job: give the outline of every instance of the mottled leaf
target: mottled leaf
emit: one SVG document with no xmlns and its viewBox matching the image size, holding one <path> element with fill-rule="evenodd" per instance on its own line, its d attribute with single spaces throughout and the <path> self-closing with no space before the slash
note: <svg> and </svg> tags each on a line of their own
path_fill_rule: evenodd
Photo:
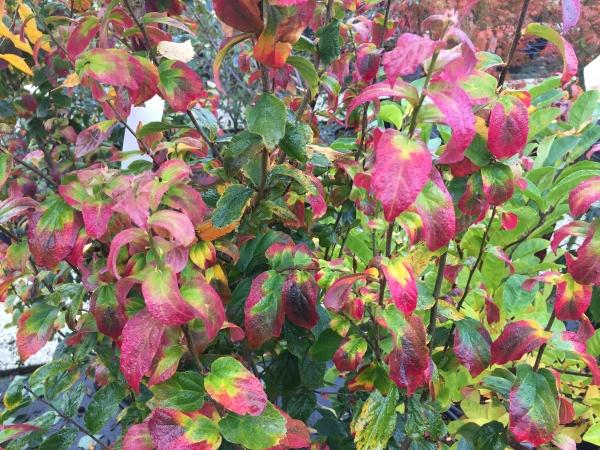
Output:
<svg viewBox="0 0 600 450">
<path fill-rule="evenodd" d="M 383 450 L 387 448 L 387 444 L 393 433 L 396 426 L 397 415 L 396 408 L 399 398 L 398 390 L 395 387 L 390 390 L 389 394 L 385 397 L 377 390 L 373 391 L 362 407 L 360 413 L 353 422 L 352 427 L 354 437 L 354 441 L 357 450 Z"/>
<path fill-rule="evenodd" d="M 527 142 L 529 130 L 529 117 L 526 105 L 516 96 L 508 95 L 500 98 L 492 109 L 489 120 L 488 148 L 492 154 L 498 159 L 507 158 L 520 153 L 524 148 Z"/>
<path fill-rule="evenodd" d="M 468 369 L 472 377 L 476 377 L 489 366 L 491 358 L 491 348 L 492 340 L 489 333 L 480 322 L 470 318 L 466 318 L 456 322 L 456 332 L 454 338 L 454 351 L 456 356 L 460 363 Z"/>
<path fill-rule="evenodd" d="M 404 314 L 409 315 L 416 309 L 418 296 L 417 287 L 413 270 L 408 261 L 402 258 L 395 258 L 382 265 L 382 269 L 384 274 L 393 300 L 396 305 Z"/>
<path fill-rule="evenodd" d="M 257 348 L 273 337 L 279 337 L 284 319 L 284 309 L 282 301 L 282 292 L 285 279 L 284 276 L 274 271 L 266 271 L 254 278 L 244 307 L 244 327 L 250 348 Z"/>
<path fill-rule="evenodd" d="M 537 322 L 530 320 L 521 320 L 510 323 L 504 328 L 501 335 L 492 343 L 491 351 L 492 355 L 491 364 L 505 364 L 506 362 L 519 360 L 524 355 L 534 350 L 547 342 L 551 335 L 540 327 Z"/>
</svg>

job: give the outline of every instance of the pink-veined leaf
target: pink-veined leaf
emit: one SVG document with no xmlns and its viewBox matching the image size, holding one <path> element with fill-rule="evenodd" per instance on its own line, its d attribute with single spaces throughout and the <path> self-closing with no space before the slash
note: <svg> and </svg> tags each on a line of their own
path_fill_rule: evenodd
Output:
<svg viewBox="0 0 600 450">
<path fill-rule="evenodd" d="M 222 440 L 218 425 L 218 419 L 215 421 L 199 412 L 190 414 L 186 414 L 175 409 L 163 408 L 157 408 L 152 413 L 148 419 L 147 424 L 151 438 L 157 450 L 216 450 L 220 447 Z"/>
<path fill-rule="evenodd" d="M 185 324 L 195 317 L 195 310 L 181 295 L 178 284 L 176 275 L 172 269 L 167 266 L 163 268 L 156 267 L 146 272 L 141 288 L 144 299 L 149 313 L 155 318 L 165 325 L 173 326 Z"/>
<path fill-rule="evenodd" d="M 373 84 L 362 90 L 360 94 L 353 99 L 348 107 L 346 115 L 347 120 L 355 109 L 364 103 L 378 100 L 382 98 L 407 99 L 411 104 L 415 105 L 418 101 L 418 91 L 412 86 L 402 80 L 397 80 L 392 87 L 387 81 Z"/>
<path fill-rule="evenodd" d="M 489 207 L 488 201 L 483 193 L 483 184 L 481 174 L 476 172 L 470 176 L 467 180 L 464 192 L 463 193 L 458 202 L 458 209 L 465 215 L 480 217 L 485 214 Z"/>
<path fill-rule="evenodd" d="M 40 210 L 33 213 L 29 220 L 27 232 L 29 249 L 37 265 L 44 268 L 53 268 L 61 261 L 68 257 L 74 247 L 82 225 L 81 215 L 68 205 L 61 197 L 56 196 L 45 202 Z"/>
<path fill-rule="evenodd" d="M 578 186 L 569 193 L 569 205 L 572 217 L 577 217 L 587 212 L 594 203 L 600 201 L 600 176 L 596 176 L 588 179 L 579 184 Z"/>
<path fill-rule="evenodd" d="M 139 386 L 141 379 L 150 371 L 154 357 L 158 351 L 161 340 L 166 327 L 152 316 L 145 308 L 127 321 L 123 329 L 122 338 L 120 364 L 120 368 L 127 382 L 138 395 L 140 393 Z"/>
<path fill-rule="evenodd" d="M 368 348 L 367 341 L 363 338 L 352 335 L 344 340 L 333 356 L 332 360 L 337 370 L 342 371 L 355 371 L 360 364 Z"/>
<path fill-rule="evenodd" d="M 38 206 L 38 202 L 29 197 L 10 197 L 0 202 L 0 223 L 5 223 L 14 218 L 24 215 Z"/>
<path fill-rule="evenodd" d="M 316 187 L 317 194 L 307 193 L 306 200 L 310 206 L 312 214 L 313 220 L 317 220 L 325 215 L 327 211 L 327 204 L 325 201 L 325 191 L 323 186 L 320 180 L 312 174 L 307 174 L 308 177 Z"/>
<path fill-rule="evenodd" d="M 161 95 L 175 112 L 183 112 L 192 107 L 203 98 L 206 94 L 203 86 L 203 82 L 199 75 L 186 64 L 179 61 L 165 59 L 160 63 L 159 70 L 159 82 L 158 89 Z"/>
<path fill-rule="evenodd" d="M 349 298 L 354 284 L 357 281 L 366 279 L 368 275 L 365 272 L 356 274 L 345 276 L 338 279 L 330 286 L 325 294 L 323 301 L 324 306 L 334 312 L 338 312 L 342 309 Z"/>
<path fill-rule="evenodd" d="M 393 300 L 398 309 L 406 315 L 410 315 L 416 309 L 418 297 L 418 292 L 413 270 L 408 261 L 401 257 L 391 260 L 387 263 L 382 264 L 382 269 L 386 279 Z"/>
<path fill-rule="evenodd" d="M 162 202 L 171 208 L 179 210 L 186 215 L 195 227 L 201 225 L 204 221 L 209 211 L 208 207 L 205 203 L 200 193 L 191 186 L 183 184 L 180 184 L 170 187 L 162 199 Z"/>
<path fill-rule="evenodd" d="M 460 363 L 468 369 L 472 377 L 476 377 L 489 366 L 491 358 L 491 346 L 492 340 L 490 334 L 480 322 L 470 318 L 467 318 L 456 322 L 456 332 L 454 336 L 454 351 L 456 356 Z"/>
<path fill-rule="evenodd" d="M 66 47 L 68 57 L 74 62 L 80 54 L 83 53 L 99 31 L 100 27 L 100 23 L 97 17 L 92 15 L 83 17 L 79 20 L 77 25 L 71 32 Z"/>
<path fill-rule="evenodd" d="M 410 33 L 403 33 L 398 39 L 394 49 L 384 54 L 383 59 L 383 66 L 390 85 L 394 84 L 398 77 L 408 75 L 412 75 L 416 70 L 424 61 L 432 56 L 437 48 L 444 44 L 439 41 L 434 41 L 428 38 Z"/>
<path fill-rule="evenodd" d="M 481 168 L 481 174 L 483 186 L 483 191 L 488 203 L 494 206 L 499 206 L 512 198 L 515 188 L 513 172 L 509 166 L 498 162 L 495 162 L 487 165 Z"/>
<path fill-rule="evenodd" d="M 116 122 L 115 120 L 105 120 L 89 127 L 79 133 L 75 145 L 75 154 L 76 158 L 81 158 L 94 151 L 99 148 L 110 135 Z"/>
<path fill-rule="evenodd" d="M 501 334 L 492 344 L 491 349 L 492 355 L 491 364 L 505 364 L 506 362 L 519 360 L 523 355 L 534 350 L 547 342 L 550 336 L 537 322 L 530 320 L 521 320 L 515 322 L 509 323 L 504 329 Z"/>
<path fill-rule="evenodd" d="M 429 250 L 434 251 L 446 245 L 454 238 L 456 223 L 454 206 L 450 195 L 438 171 L 435 167 L 431 169 L 430 180 L 419 195 L 414 203 L 413 207 L 420 217 L 422 222 L 422 228 L 419 234 L 424 240 Z"/>
<path fill-rule="evenodd" d="M 390 377 L 398 386 L 407 390 L 407 395 L 411 396 L 420 386 L 427 386 L 431 379 L 429 354 L 426 340 L 427 334 L 422 319 L 416 315 L 405 316 L 394 306 L 389 306 L 378 319 L 379 323 L 389 331 L 392 336 L 393 348 L 392 352 L 387 356 L 386 360 L 390 368 Z"/>
<path fill-rule="evenodd" d="M 509 429 L 518 443 L 528 443 L 536 447 L 547 443 L 551 440 L 559 425 L 559 416 L 558 412 L 559 402 L 555 379 L 551 372 L 545 369 L 535 372 L 529 365 L 520 365 L 517 369 L 517 378 L 510 391 L 509 414 Z"/>
<path fill-rule="evenodd" d="M 282 299 L 282 294 L 285 277 L 275 271 L 267 271 L 259 275 L 253 279 L 249 293 L 245 303 L 244 312 L 244 327 L 250 348 L 257 348 L 273 337 L 277 337 L 280 335 L 284 320 L 284 309 Z"/>
<path fill-rule="evenodd" d="M 582 237 L 586 236 L 590 228 L 590 224 L 586 222 L 580 221 L 573 221 L 555 230 L 551 240 L 550 246 L 553 252 L 556 253 L 559 245 L 566 237 L 571 236 Z"/>
<path fill-rule="evenodd" d="M 569 253 L 565 254 L 566 258 L 567 268 L 574 280 L 583 285 L 600 285 L 600 220 L 597 219 L 591 223 L 585 239 L 578 250 L 576 259 Z"/>
<path fill-rule="evenodd" d="M 151 215 L 148 221 L 149 226 L 155 230 L 165 230 L 178 245 L 186 246 L 186 247 L 192 244 L 195 238 L 195 232 L 193 224 L 187 216 L 179 212 L 168 210 L 160 210 Z"/>
<path fill-rule="evenodd" d="M 232 357 L 227 356 L 219 358 L 212 363 L 211 370 L 204 380 L 205 389 L 211 398 L 227 409 L 240 415 L 260 416 L 267 404 L 267 396 L 262 386 L 261 381 L 257 378 L 238 361 Z"/>
<path fill-rule="evenodd" d="M 376 159 L 372 174 L 370 189 L 383 206 L 385 219 L 390 223 L 413 203 L 428 181 L 432 166 L 431 154 L 425 144 L 415 139 L 411 140 L 405 135 L 389 128 L 382 135 L 376 145 Z"/>
<path fill-rule="evenodd" d="M 318 287 L 312 275 L 306 272 L 292 271 L 287 277 L 283 286 L 282 299 L 284 309 L 286 317 L 295 325 L 303 328 L 310 329 L 314 327 L 319 321 L 319 316 L 316 309 L 318 294 Z"/>
<path fill-rule="evenodd" d="M 16 342 L 17 348 L 21 361 L 25 361 L 42 349 L 51 337 L 54 331 L 54 322 L 57 317 L 58 311 L 54 308 L 44 303 L 35 303 L 32 307 L 24 312 L 19 318 L 16 336 Z"/>
<path fill-rule="evenodd" d="M 109 271 L 115 278 L 120 279 L 121 277 L 117 269 L 117 261 L 121 248 L 126 245 L 131 244 L 141 245 L 147 242 L 148 237 L 144 230 L 137 228 L 130 228 L 120 232 L 112 239 L 107 260 L 107 268 Z"/>
<path fill-rule="evenodd" d="M 564 331 L 558 335 L 552 340 L 553 346 L 559 350 L 567 353 L 571 353 L 583 360 L 588 367 L 592 376 L 593 385 L 600 385 L 600 369 L 596 358 L 588 353 L 586 342 L 581 337 L 578 333 L 568 331 Z"/>
<path fill-rule="evenodd" d="M 529 117 L 527 106 L 517 97 L 512 95 L 508 95 L 500 98 L 492 109 L 489 120 L 488 148 L 493 156 L 499 159 L 508 158 L 519 153 L 524 149 L 527 142 L 529 130 Z"/>
<path fill-rule="evenodd" d="M 572 28 L 576 26 L 580 16 L 581 6 L 580 0 L 561 0 L 562 13 L 563 23 L 563 33 L 565 34 L 569 32 Z"/>
<path fill-rule="evenodd" d="M 557 48 L 563 59 L 563 71 L 561 81 L 564 83 L 568 82 L 572 77 L 576 75 L 578 68 L 578 60 L 575 52 L 571 44 L 556 31 L 548 26 L 537 23 L 529 23 L 523 31 L 523 35 L 532 35 L 540 37 L 547 40 Z"/>
<path fill-rule="evenodd" d="M 136 424 L 129 427 L 123 441 L 123 450 L 154 450 L 155 447 L 149 432 L 147 423 L 139 423 L 141 424 Z"/>
<path fill-rule="evenodd" d="M 444 151 L 438 161 L 439 163 L 444 164 L 456 163 L 463 160 L 465 151 L 471 143 L 476 133 L 475 126 L 475 117 L 472 110 L 471 101 L 469 97 L 464 90 L 457 86 L 444 83 L 434 83 L 428 90 L 427 94 L 444 115 L 445 123 L 451 127 L 452 131 L 451 138 L 446 144 Z"/>
<path fill-rule="evenodd" d="M 179 343 L 181 331 L 175 327 L 166 330 L 163 335 L 159 349 L 154 359 L 152 367 L 150 371 L 151 375 L 147 385 L 150 387 L 165 382 L 171 378 L 177 371 L 181 359 L 186 351 L 184 346 Z"/>
</svg>

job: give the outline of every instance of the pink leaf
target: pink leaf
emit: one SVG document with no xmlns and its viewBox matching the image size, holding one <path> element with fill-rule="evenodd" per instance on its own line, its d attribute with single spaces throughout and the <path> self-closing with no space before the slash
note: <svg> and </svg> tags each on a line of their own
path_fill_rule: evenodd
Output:
<svg viewBox="0 0 600 450">
<path fill-rule="evenodd" d="M 376 146 L 376 160 L 373 170 L 371 181 L 371 190 L 383 206 L 385 219 L 389 222 L 393 221 L 413 203 L 427 182 L 431 167 L 431 155 L 424 143 L 415 139 L 411 140 L 405 135 L 389 128 L 380 138 Z"/>
<path fill-rule="evenodd" d="M 424 61 L 432 56 L 436 49 L 440 47 L 441 42 L 432 40 L 427 37 L 424 37 L 410 33 L 404 33 L 398 39 L 394 49 L 384 54 L 383 61 L 383 66 L 390 85 L 393 85 L 399 76 L 404 76 L 413 74 L 416 70 Z"/>
<path fill-rule="evenodd" d="M 149 218 L 148 223 L 154 230 L 165 230 L 177 244 L 187 247 L 192 244 L 195 239 L 195 232 L 193 224 L 187 216 L 179 212 L 168 210 L 161 210 L 156 212 Z"/>
<path fill-rule="evenodd" d="M 362 90 L 360 94 L 354 98 L 348 107 L 346 117 L 346 121 L 355 109 L 362 104 L 368 102 L 380 99 L 384 97 L 395 98 L 403 98 L 408 100 L 413 105 L 417 103 L 419 98 L 417 90 L 409 84 L 401 80 L 397 80 L 395 84 L 392 86 L 387 82 L 382 82 L 374 84 Z"/>
<path fill-rule="evenodd" d="M 504 96 L 493 106 L 490 116 L 489 123 L 488 146 L 491 153 L 498 159 L 507 158 L 520 153 L 524 149 L 527 142 L 529 129 L 529 117 L 526 105 L 518 98 L 514 96 Z"/>
<path fill-rule="evenodd" d="M 587 212 L 594 203 L 600 201 L 600 176 L 596 176 L 588 179 L 579 184 L 578 186 L 569 193 L 569 205 L 572 217 L 577 217 Z"/>
<path fill-rule="evenodd" d="M 109 254 L 107 260 L 107 268 L 109 271 L 115 278 L 120 279 L 121 277 L 117 269 L 117 260 L 120 251 L 123 246 L 132 243 L 141 244 L 147 242 L 147 236 L 144 230 L 136 228 L 130 228 L 120 232 L 112 239 Z"/>
</svg>

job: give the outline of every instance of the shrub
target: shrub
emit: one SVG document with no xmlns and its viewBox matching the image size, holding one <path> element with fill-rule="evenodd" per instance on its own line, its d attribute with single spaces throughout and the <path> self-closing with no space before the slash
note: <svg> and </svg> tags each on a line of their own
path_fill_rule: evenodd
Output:
<svg viewBox="0 0 600 450">
<path fill-rule="evenodd" d="M 0 295 L 18 327 L 15 344 L 24 362 L 55 337 L 59 342 L 52 361 L 26 377 L 14 377 L 4 396 L 0 442 L 6 449 L 91 447 L 135 450 L 244 448 L 383 449 L 573 448 L 580 439 L 600 444 L 598 408 L 600 336 L 586 315 L 600 277 L 600 223 L 591 209 L 600 196 L 600 163 L 591 160 L 600 134 L 597 118 L 598 92 L 583 92 L 576 86 L 577 58 L 569 42 L 551 26 L 527 21 L 527 0 L 513 31 L 512 50 L 504 57 L 477 50 L 460 26 L 469 8 L 437 14 L 421 22 L 422 35 L 403 33 L 391 1 L 225 0 L 182 2 L 124 2 L 6 3 L 2 48 L 0 165 L 2 253 Z M 564 61 L 562 73 L 522 90 L 511 89 L 506 77 L 520 37 L 541 39 L 557 49 Z M 131 108 L 158 95 L 168 108 L 163 120 L 135 126 L 126 124 Z M 126 130 L 141 148 L 133 162 L 121 147 Z M 246 120 L 232 133 L 220 126 L 224 111 Z M 28 420 L 23 409 L 38 400 L 49 409 Z M 566 19 L 572 26 L 579 3 L 565 0 Z M 89 403 L 84 397 L 93 380 L 98 387 Z M 115 444 L 108 434 L 117 424 L 122 433 Z"/>
</svg>

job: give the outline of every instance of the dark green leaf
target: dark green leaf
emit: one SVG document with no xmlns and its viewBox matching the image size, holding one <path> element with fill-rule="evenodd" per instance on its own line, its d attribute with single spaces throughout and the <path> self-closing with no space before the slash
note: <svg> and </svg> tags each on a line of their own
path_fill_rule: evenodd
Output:
<svg viewBox="0 0 600 450">
<path fill-rule="evenodd" d="M 262 136 L 265 146 L 269 149 L 273 150 L 285 134 L 286 120 L 286 106 L 282 101 L 272 94 L 266 93 L 261 96 L 255 106 L 248 109 L 247 114 L 248 131 Z"/>
<path fill-rule="evenodd" d="M 249 415 L 241 416 L 231 413 L 227 415 L 218 423 L 222 434 L 225 439 L 230 442 L 241 445 L 252 450 L 259 450 L 275 446 L 286 433 L 286 420 L 271 403 L 268 403 L 263 413 L 259 416 L 251 416 Z"/>
<path fill-rule="evenodd" d="M 217 228 L 223 228 L 236 221 L 240 220 L 246 208 L 248 203 L 254 192 L 252 189 L 239 184 L 231 184 L 225 191 L 217 203 L 212 219 L 213 225 Z"/>
<path fill-rule="evenodd" d="M 178 372 L 165 382 L 151 387 L 154 397 L 152 401 L 158 406 L 166 408 L 173 408 L 183 412 L 191 412 L 196 411 L 201 408 L 204 402 L 204 388 L 202 376 L 195 372 L 187 371 L 185 372 Z"/>
<path fill-rule="evenodd" d="M 124 387 L 118 383 L 114 382 L 100 388 L 94 395 L 87 409 L 84 419 L 87 428 L 94 434 L 98 432 L 113 418 L 117 416 L 120 409 L 119 404 L 125 395 Z"/>
</svg>

